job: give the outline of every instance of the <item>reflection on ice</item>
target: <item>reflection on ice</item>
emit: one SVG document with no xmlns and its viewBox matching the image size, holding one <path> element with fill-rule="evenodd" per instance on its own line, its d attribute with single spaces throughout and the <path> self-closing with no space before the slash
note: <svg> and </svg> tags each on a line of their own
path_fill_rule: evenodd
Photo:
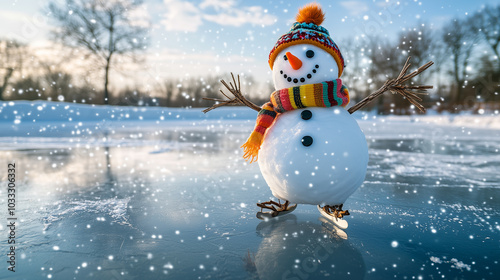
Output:
<svg viewBox="0 0 500 280">
<path fill-rule="evenodd" d="M 257 234 L 263 238 L 254 259 L 255 271 L 260 279 L 363 279 L 366 271 L 362 255 L 347 239 L 346 233 L 335 227 L 325 219 L 321 220 L 321 225 L 316 221 L 300 221 L 293 213 L 272 220 L 260 222 L 257 226 Z"/>
</svg>

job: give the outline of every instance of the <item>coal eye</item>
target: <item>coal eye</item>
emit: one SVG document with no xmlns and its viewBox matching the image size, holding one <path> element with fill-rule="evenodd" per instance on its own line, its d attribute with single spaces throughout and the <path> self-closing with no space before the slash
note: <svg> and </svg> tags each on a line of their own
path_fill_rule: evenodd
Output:
<svg viewBox="0 0 500 280">
<path fill-rule="evenodd" d="M 310 50 L 309 49 L 306 53 L 306 55 L 309 59 L 310 58 L 314 57 L 314 51 Z"/>
<path fill-rule="evenodd" d="M 307 147 L 312 145 L 313 141 L 313 138 L 310 136 L 304 136 L 301 141 L 303 145 Z"/>
<path fill-rule="evenodd" d="M 288 59 L 286 55 L 283 56 L 285 57 L 283 57 L 286 62 Z"/>
<path fill-rule="evenodd" d="M 309 110 L 305 110 L 301 112 L 301 118 L 304 120 L 308 120 L 312 118 L 312 112 Z"/>
</svg>

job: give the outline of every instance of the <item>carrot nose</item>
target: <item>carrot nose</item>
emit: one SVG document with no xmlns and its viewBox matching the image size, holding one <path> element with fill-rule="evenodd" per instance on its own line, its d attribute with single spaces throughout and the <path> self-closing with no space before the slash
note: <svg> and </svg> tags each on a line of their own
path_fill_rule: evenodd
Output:
<svg viewBox="0 0 500 280">
<path fill-rule="evenodd" d="M 289 52 L 286 52 L 286 56 L 290 64 L 294 70 L 296 70 L 300 69 L 302 65 L 302 61 L 298 58 Z"/>
</svg>

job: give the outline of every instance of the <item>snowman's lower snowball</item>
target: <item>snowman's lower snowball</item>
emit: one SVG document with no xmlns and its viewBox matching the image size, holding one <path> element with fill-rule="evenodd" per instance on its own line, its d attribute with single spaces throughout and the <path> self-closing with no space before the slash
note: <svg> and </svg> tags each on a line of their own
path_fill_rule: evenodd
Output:
<svg viewBox="0 0 500 280">
<path fill-rule="evenodd" d="M 341 205 L 363 183 L 366 173 L 368 158 L 368 151 L 365 137 L 354 118 L 343 107 L 321 108 L 316 107 L 289 111 L 279 115 L 272 126 L 267 131 L 259 153 L 258 163 L 264 178 L 271 189 L 274 196 L 280 199 L 300 204 L 327 205 Z M 311 119 L 304 119 L 300 116 L 304 110 L 309 110 L 312 114 Z M 305 138 L 308 143 L 303 143 Z"/>
</svg>

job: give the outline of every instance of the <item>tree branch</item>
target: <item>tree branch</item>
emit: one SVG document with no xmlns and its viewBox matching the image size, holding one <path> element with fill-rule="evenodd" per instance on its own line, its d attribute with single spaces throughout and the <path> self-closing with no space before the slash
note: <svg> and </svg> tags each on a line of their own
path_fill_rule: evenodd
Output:
<svg viewBox="0 0 500 280">
<path fill-rule="evenodd" d="M 233 94 L 234 98 L 231 98 L 227 95 L 221 90 L 219 91 L 228 99 L 206 98 L 202 98 L 205 100 L 209 100 L 219 102 L 210 107 L 203 110 L 204 114 L 208 112 L 219 107 L 226 106 L 239 106 L 244 105 L 254 110 L 259 111 L 261 110 L 261 108 L 244 97 L 240 90 L 241 88 L 239 74 L 238 77 L 238 82 L 237 84 L 234 76 L 232 72 L 231 74 L 233 82 L 232 84 L 230 81 L 229 85 L 223 80 L 219 81 L 227 88 L 227 90 Z"/>
<path fill-rule="evenodd" d="M 415 106 L 422 112 L 425 112 L 425 107 L 418 102 L 423 100 L 417 95 L 428 95 L 427 90 L 433 88 L 433 85 L 420 86 L 422 85 L 412 86 L 404 85 L 404 83 L 418 75 L 430 67 L 435 62 L 430 61 L 425 64 L 410 74 L 405 75 L 411 65 L 409 62 L 411 57 L 408 57 L 400 73 L 396 79 L 391 79 L 387 80 L 381 88 L 374 92 L 369 95 L 361 101 L 352 107 L 347 110 L 351 114 L 365 106 L 372 101 L 380 96 L 387 91 L 400 94 Z"/>
</svg>

